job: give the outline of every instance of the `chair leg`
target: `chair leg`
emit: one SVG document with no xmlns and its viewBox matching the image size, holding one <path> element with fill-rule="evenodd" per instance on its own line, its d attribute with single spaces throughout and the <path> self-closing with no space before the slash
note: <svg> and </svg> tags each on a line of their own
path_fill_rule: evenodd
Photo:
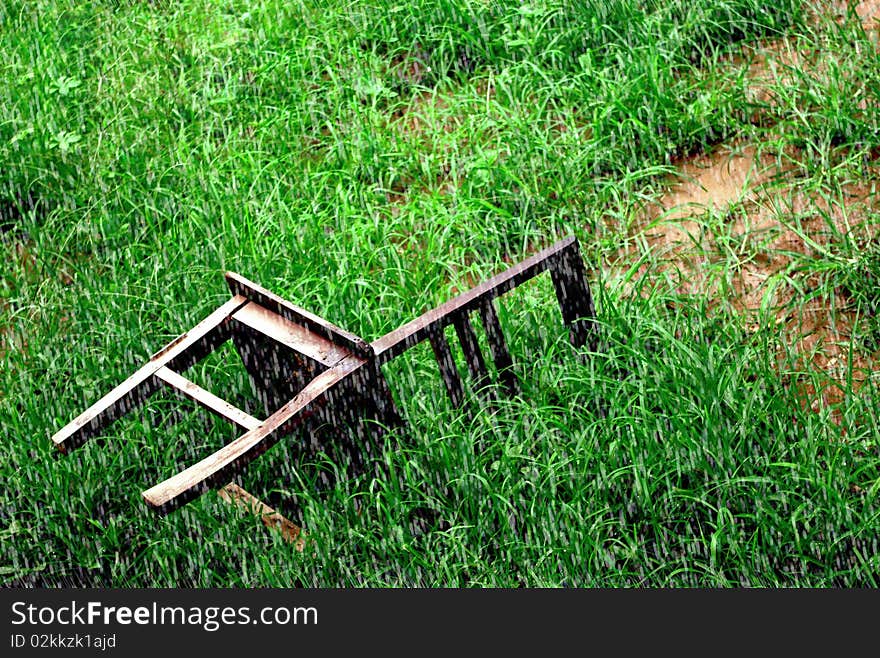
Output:
<svg viewBox="0 0 880 658">
<path fill-rule="evenodd" d="M 373 362 L 370 375 L 371 381 L 371 385 L 369 389 L 373 406 L 377 413 L 377 419 L 389 428 L 401 427 L 406 424 L 403 418 L 399 412 L 395 403 L 391 389 L 379 365 L 375 362 Z"/>
</svg>

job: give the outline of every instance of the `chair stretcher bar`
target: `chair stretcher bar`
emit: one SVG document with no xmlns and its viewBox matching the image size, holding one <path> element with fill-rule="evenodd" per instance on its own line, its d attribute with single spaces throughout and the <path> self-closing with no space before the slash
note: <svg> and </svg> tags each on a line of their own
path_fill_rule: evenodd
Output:
<svg viewBox="0 0 880 658">
<path fill-rule="evenodd" d="M 155 374 L 165 366 L 179 369 L 179 365 L 197 361 L 200 354 L 210 352 L 216 344 L 222 343 L 227 337 L 231 315 L 249 301 L 243 296 L 235 295 L 209 315 L 191 330 L 178 337 L 153 355 L 145 365 L 52 436 L 52 440 L 59 450 L 67 452 L 82 445 L 89 439 L 97 435 L 106 427 L 121 416 L 142 405 L 146 399 L 161 387 L 161 381 Z"/>
<path fill-rule="evenodd" d="M 209 489 L 221 486 L 250 462 L 262 454 L 313 414 L 330 390 L 349 375 L 366 364 L 365 360 L 352 355 L 334 367 L 321 373 L 290 401 L 260 424 L 199 462 L 143 492 L 143 496 L 148 505 L 158 512 L 166 513 L 196 498 Z"/>
</svg>

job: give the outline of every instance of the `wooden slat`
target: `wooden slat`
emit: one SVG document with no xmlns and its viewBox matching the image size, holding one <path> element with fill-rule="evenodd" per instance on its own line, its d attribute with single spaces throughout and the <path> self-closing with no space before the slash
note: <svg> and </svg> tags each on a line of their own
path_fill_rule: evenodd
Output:
<svg viewBox="0 0 880 658">
<path fill-rule="evenodd" d="M 481 318 L 495 366 L 501 381 L 510 396 L 516 395 L 518 389 L 516 377 L 512 369 L 513 363 L 507 347 L 505 338 L 494 305 L 494 301 L 490 299 L 484 299 L 480 307 Z"/>
<path fill-rule="evenodd" d="M 452 404 L 456 407 L 461 407 L 464 400 L 464 390 L 447 339 L 441 330 L 429 334 L 429 339 L 445 385 Z"/>
<path fill-rule="evenodd" d="M 226 502 L 244 509 L 253 514 L 259 514 L 264 525 L 271 529 L 278 530 L 286 541 L 295 545 L 296 550 L 302 552 L 305 544 L 301 528 L 279 513 L 275 509 L 234 483 L 230 483 L 218 491 L 220 498 Z"/>
<path fill-rule="evenodd" d="M 226 272 L 226 279 L 229 287 L 233 294 L 243 296 L 294 323 L 302 325 L 314 333 L 319 335 L 332 342 L 346 348 L 354 354 L 362 358 L 370 359 L 373 355 L 372 347 L 361 338 L 286 300 L 266 289 L 234 272 Z"/>
<path fill-rule="evenodd" d="M 475 333 L 467 314 L 460 314 L 454 320 L 454 327 L 460 341 L 467 366 L 474 383 L 474 388 L 479 391 L 489 383 L 489 374 Z"/>
<path fill-rule="evenodd" d="M 432 330 L 441 329 L 451 323 L 458 314 L 477 309 L 484 300 L 498 297 L 546 270 L 553 264 L 553 257 L 570 249 L 577 249 L 576 239 L 572 236 L 560 241 L 436 308 L 429 311 L 408 323 L 374 341 L 372 345 L 379 363 L 382 364 L 394 358 L 427 338 Z"/>
<path fill-rule="evenodd" d="M 569 326 L 570 342 L 577 348 L 589 343 L 590 351 L 596 351 L 597 331 L 595 320 L 595 311 L 591 294 L 587 284 L 585 268 L 576 243 L 573 248 L 559 254 L 553 259 L 550 271 L 564 323 Z"/>
<path fill-rule="evenodd" d="M 245 431 L 254 429 L 260 425 L 261 421 L 241 410 L 167 367 L 162 367 L 156 372 L 156 376 L 175 390 L 187 398 L 193 400 L 203 407 L 231 422 Z"/>
<path fill-rule="evenodd" d="M 334 366 L 345 357 L 350 355 L 351 351 L 340 345 L 334 343 L 302 326 L 291 321 L 276 313 L 265 308 L 254 302 L 250 302 L 233 314 L 232 319 L 250 328 L 303 355 L 328 367 Z"/>
<path fill-rule="evenodd" d="M 53 435 L 52 440 L 58 449 L 64 452 L 77 448 L 96 435 L 116 419 L 141 405 L 162 384 L 153 376 L 162 367 L 173 364 L 175 360 L 193 350 L 200 350 L 207 343 L 217 340 L 217 335 L 225 333 L 230 315 L 248 302 L 246 298 L 236 295 L 213 312 L 189 331 L 176 338 L 152 356 L 148 362 L 132 375 L 104 396 L 76 418 Z"/>
<path fill-rule="evenodd" d="M 368 362 L 363 359 L 350 355 L 336 366 L 321 373 L 290 401 L 269 417 L 258 427 L 247 432 L 203 460 L 142 493 L 146 502 L 159 513 L 166 513 L 197 497 L 210 488 L 226 482 L 246 465 L 275 444 L 280 438 L 294 429 L 315 412 L 317 406 L 322 403 L 327 393 L 339 382 Z"/>
</svg>

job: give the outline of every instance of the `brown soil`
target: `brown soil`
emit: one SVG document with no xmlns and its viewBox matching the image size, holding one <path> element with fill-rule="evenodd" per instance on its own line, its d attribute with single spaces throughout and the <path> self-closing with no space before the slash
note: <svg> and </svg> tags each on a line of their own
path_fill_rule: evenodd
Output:
<svg viewBox="0 0 880 658">
<path fill-rule="evenodd" d="M 779 159 L 751 144 L 734 144 L 696 157 L 679 165 L 680 175 L 656 204 L 643 210 L 631 232 L 631 238 L 619 254 L 621 263 L 631 263 L 634 257 L 649 255 L 637 275 L 670 280 L 678 294 L 709 295 L 715 308 L 726 306 L 742 315 L 746 331 L 756 332 L 764 321 L 782 325 L 785 338 L 797 354 L 795 369 L 800 371 L 809 363 L 826 377 L 798 383 L 806 404 L 816 411 L 842 401 L 851 363 L 854 388 L 858 388 L 875 366 L 876 359 L 851 347 L 856 314 L 842 291 L 804 301 L 804 292 L 820 287 L 815 275 L 801 279 L 790 267 L 821 254 L 834 235 L 867 234 L 866 211 L 876 204 L 876 188 L 870 184 L 850 184 L 843 190 L 843 203 L 831 202 L 817 193 L 800 190 Z M 783 365 L 784 351 L 781 347 L 777 356 L 781 369 L 792 367 Z"/>
<path fill-rule="evenodd" d="M 797 153 L 775 154 L 756 144 L 734 143 L 679 163 L 679 174 L 656 204 L 643 208 L 618 256 L 624 267 L 643 255 L 648 257 L 636 275 L 670 281 L 678 293 L 709 296 L 715 308 L 727 306 L 744 317 L 744 330 L 755 333 L 765 321 L 782 327 L 784 341 L 792 347 L 796 363 L 785 363 L 783 346 L 776 356 L 783 377 L 796 382 L 805 405 L 817 411 L 831 407 L 831 417 L 839 423 L 841 414 L 832 407 L 843 399 L 849 378 L 857 390 L 877 367 L 879 354 L 868 354 L 853 345 L 852 337 L 857 319 L 844 291 L 836 289 L 823 296 L 810 296 L 811 291 L 821 289 L 817 274 L 799 277 L 795 266 L 820 256 L 835 235 L 867 240 L 876 238 L 877 227 L 868 223 L 868 212 L 877 208 L 877 175 L 867 182 L 849 183 L 830 202 L 828 196 L 800 188 L 788 162 L 797 161 Z M 765 45 L 750 57 L 747 94 L 757 105 L 773 105 L 772 87 L 785 82 L 791 66 L 821 72 L 814 62 L 817 53 L 799 53 L 782 39 Z M 860 2 L 855 8 L 866 30 L 880 30 L 880 0 Z M 786 374 L 793 366 L 796 372 L 809 368 L 820 377 L 803 378 Z M 834 8 L 843 16 L 847 3 L 837 3 Z"/>
<path fill-rule="evenodd" d="M 866 0 L 857 4 L 856 11 L 862 21 L 863 24 L 866 29 L 878 29 L 880 26 L 880 0 Z"/>
</svg>

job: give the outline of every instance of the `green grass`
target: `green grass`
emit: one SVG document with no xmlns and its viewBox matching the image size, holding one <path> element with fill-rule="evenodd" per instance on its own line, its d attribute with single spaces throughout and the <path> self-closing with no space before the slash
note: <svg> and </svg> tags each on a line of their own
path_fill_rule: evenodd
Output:
<svg viewBox="0 0 880 658">
<path fill-rule="evenodd" d="M 850 365 L 877 349 L 877 176 L 880 67 L 876 33 L 865 32 L 852 11 L 838 21 L 812 17 L 795 0 L 693 0 L 689 2 L 502 2 L 419 0 L 403 4 L 322 2 L 91 2 L 7 0 L 0 8 L 0 245 L 5 263 L 0 289 L 0 482 L 0 575 L 8 584 L 150 586 L 694 586 L 877 586 L 880 464 L 877 379 L 871 371 L 858 389 L 851 365 L 840 402 L 813 410 L 803 391 L 830 386 L 829 374 L 799 357 L 797 343 L 769 319 L 748 332 L 742 315 L 706 295 L 681 296 L 662 273 L 663 255 L 649 253 L 639 263 L 616 260 L 640 211 L 662 194 L 681 159 L 732 140 L 754 141 L 788 166 L 773 213 L 794 229 L 824 209 L 786 207 L 782 189 L 811 189 L 845 210 L 853 182 L 869 190 L 857 231 L 830 221 L 813 256 L 797 255 L 778 278 L 802 291 L 796 303 L 841 293 L 860 318 L 846 345 Z M 581 363 L 566 342 L 549 280 L 539 279 L 511 293 L 500 309 L 524 391 L 491 414 L 451 410 L 427 347 L 416 349 L 387 371 L 410 427 L 378 456 L 381 477 L 351 476 L 329 456 L 302 458 L 291 441 L 281 443 L 247 469 L 242 484 L 303 524 L 312 540 L 303 554 L 211 494 L 160 520 L 146 509 L 139 492 L 230 440 L 235 432 L 159 396 L 69 458 L 56 456 L 48 437 L 227 297 L 222 271 L 232 269 L 370 341 L 479 280 L 571 232 L 581 240 L 602 325 L 602 349 Z M 801 65 L 776 67 L 769 101 L 748 95 L 751 55 L 776 39 L 805 56 Z M 251 396 L 234 352 L 201 363 L 191 376 L 216 390 Z M 727 257 L 714 263 L 723 280 L 748 258 L 748 246 L 727 237 Z M 699 218 L 723 243 L 727 215 Z"/>
</svg>

